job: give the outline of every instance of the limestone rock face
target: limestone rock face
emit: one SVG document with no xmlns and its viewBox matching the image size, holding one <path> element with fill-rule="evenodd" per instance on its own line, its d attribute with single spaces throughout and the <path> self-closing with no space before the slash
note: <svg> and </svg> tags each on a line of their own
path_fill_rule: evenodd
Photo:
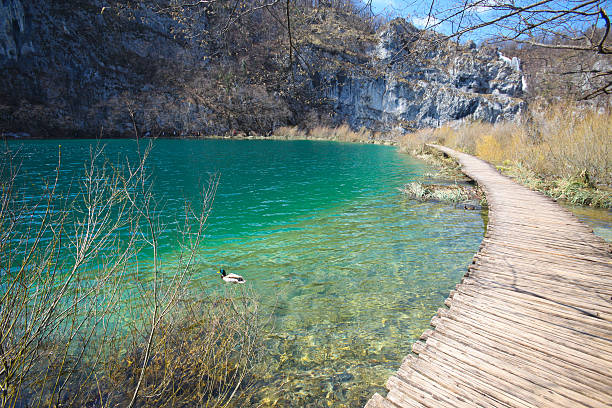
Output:
<svg viewBox="0 0 612 408">
<path fill-rule="evenodd" d="M 283 80 L 289 60 L 282 53 L 258 67 L 260 74 L 248 78 L 249 64 L 238 62 L 242 56 L 231 57 L 207 43 L 208 38 L 191 33 L 206 33 L 211 23 L 207 14 L 185 15 L 165 14 L 152 6 L 160 2 L 108 0 L 60 0 L 46 1 L 0 0 L 0 134 L 26 132 L 42 137 L 94 136 L 103 129 L 106 135 L 133 135 L 135 122 L 141 134 L 181 135 L 230 133 L 234 130 L 265 133 L 279 126 L 305 123 L 313 113 L 320 119 L 325 116 L 332 124 L 348 123 L 353 127 L 384 131 L 395 129 L 404 131 L 468 118 L 492 122 L 512 118 L 524 108 L 522 77 L 519 60 L 507 58 L 492 49 L 478 49 L 473 43 L 463 46 L 443 41 L 435 47 L 426 48 L 422 39 L 438 40 L 435 33 L 422 32 L 402 19 L 396 19 L 377 33 L 350 26 L 349 19 L 341 23 L 333 12 L 317 14 L 326 24 L 318 41 L 304 40 L 300 45 L 299 58 L 294 58 L 294 73 Z M 237 75 L 245 79 L 238 86 Z M 210 61 L 216 57 L 215 70 Z M 344 41 L 352 37 L 351 45 Z"/>
<path fill-rule="evenodd" d="M 0 63 L 6 60 L 15 60 L 19 57 L 32 51 L 32 43 L 27 41 L 26 28 L 26 21 L 24 8 L 20 0 L 5 0 L 0 3 Z"/>
<path fill-rule="evenodd" d="M 423 33 L 403 19 L 395 19 L 378 34 L 379 40 L 370 53 L 371 65 L 378 73 L 342 70 L 337 72 L 325 72 L 321 74 L 329 85 L 324 91 L 326 97 L 333 105 L 340 118 L 356 128 L 365 127 L 371 129 L 386 131 L 394 128 L 406 131 L 412 129 L 438 125 L 462 119 L 470 119 L 491 122 L 513 118 L 525 108 L 525 103 L 521 98 L 523 91 L 523 83 L 519 60 L 507 58 L 494 49 L 477 49 L 473 43 L 462 46 L 448 42 L 444 42 L 427 50 L 427 41 L 437 41 L 435 33 Z"/>
<path fill-rule="evenodd" d="M 185 66 L 195 70 L 206 68 L 204 61 L 207 50 L 181 34 L 181 22 L 154 11 L 150 2 L 126 4 L 120 1 L 106 0 L 85 0 L 75 4 L 73 0 L 34 1 L 2 0 L 0 4 L 0 75 L 8 79 L 0 82 L 0 132 L 14 132 L 25 131 L 41 137 L 98 136 L 102 128 L 107 135 L 134 135 L 133 118 L 143 134 L 154 129 L 161 133 L 174 134 L 201 131 L 212 132 L 214 126 L 207 116 L 208 111 L 180 89 L 190 89 L 184 81 Z M 195 29 L 204 31 L 207 22 L 203 17 Z"/>
</svg>

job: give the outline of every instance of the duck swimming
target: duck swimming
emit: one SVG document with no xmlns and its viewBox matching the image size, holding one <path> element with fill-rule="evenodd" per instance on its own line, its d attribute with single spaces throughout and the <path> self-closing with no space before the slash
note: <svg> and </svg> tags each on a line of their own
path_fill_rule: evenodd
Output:
<svg viewBox="0 0 612 408">
<path fill-rule="evenodd" d="M 222 276 L 223 281 L 230 283 L 245 283 L 245 279 L 241 276 L 233 273 L 227 274 L 225 270 L 224 269 L 220 269 L 218 273 L 220 273 Z"/>
</svg>

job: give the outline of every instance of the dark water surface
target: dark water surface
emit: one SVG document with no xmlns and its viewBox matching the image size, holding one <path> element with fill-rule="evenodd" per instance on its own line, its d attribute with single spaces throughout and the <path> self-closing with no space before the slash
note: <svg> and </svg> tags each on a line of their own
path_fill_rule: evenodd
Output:
<svg viewBox="0 0 612 408">
<path fill-rule="evenodd" d="M 154 194 L 163 205 L 165 227 L 161 242 L 161 256 L 169 261 L 177 252 L 176 219 L 180 216 L 185 200 L 197 199 L 198 186 L 213 173 L 220 174 L 220 182 L 196 269 L 195 282 L 211 291 L 222 290 L 223 284 L 215 272 L 220 267 L 242 275 L 267 309 L 274 311 L 274 325 L 265 359 L 266 373 L 256 388 L 262 406 L 312 407 L 362 406 L 373 392 L 383 390 L 384 381 L 398 365 L 463 274 L 485 232 L 482 214 L 435 203 L 421 203 L 405 199 L 396 189 L 430 170 L 425 165 L 386 146 L 299 141 L 157 140 L 148 163 L 154 175 Z M 9 143 L 22 161 L 21 176 L 35 197 L 42 177 L 49 176 L 57 165 L 58 145 L 62 145 L 62 173 L 67 180 L 81 172 L 93 140 L 70 141 L 22 141 Z M 135 156 L 136 145 L 134 140 L 103 140 L 107 157 Z"/>
</svg>

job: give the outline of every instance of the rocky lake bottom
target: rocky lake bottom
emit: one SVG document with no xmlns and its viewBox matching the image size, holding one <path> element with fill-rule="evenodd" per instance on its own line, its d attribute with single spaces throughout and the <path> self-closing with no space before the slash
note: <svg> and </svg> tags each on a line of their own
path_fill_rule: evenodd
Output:
<svg viewBox="0 0 612 408">
<path fill-rule="evenodd" d="M 196 199 L 199 185 L 215 173 L 219 176 L 219 185 L 192 278 L 193 284 L 210 294 L 247 290 L 260 301 L 263 313 L 271 316 L 271 324 L 266 336 L 264 354 L 259 364 L 252 399 L 253 406 L 306 407 L 350 407 L 363 405 L 374 392 L 383 392 L 385 379 L 400 366 L 402 360 L 465 271 L 484 235 L 487 209 L 471 211 L 451 204 L 411 200 L 398 189 L 432 171 L 427 165 L 386 146 L 310 141 L 210 140 L 156 140 L 148 163 L 153 175 L 153 192 L 164 204 L 162 215 L 169 226 L 161 232 L 160 247 L 162 259 L 170 265 L 177 251 L 175 217 L 186 201 Z M 62 172 L 67 180 L 77 176 L 94 140 L 9 142 L 22 164 L 20 180 L 33 198 L 42 187 L 38 182 L 52 173 L 57 163 L 59 144 L 62 151 Z M 103 140 L 107 157 L 135 154 L 134 140 Z M 248 284 L 230 289 L 215 272 L 220 268 L 244 276 Z M 603 217 L 595 230 L 609 235 L 611 219 Z M 591 220 L 592 214 L 578 215 Z"/>
</svg>

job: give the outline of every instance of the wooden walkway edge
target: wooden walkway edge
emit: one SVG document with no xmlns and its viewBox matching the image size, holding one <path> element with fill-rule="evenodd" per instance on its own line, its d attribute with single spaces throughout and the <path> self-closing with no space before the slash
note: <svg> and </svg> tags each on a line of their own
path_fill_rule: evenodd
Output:
<svg viewBox="0 0 612 408">
<path fill-rule="evenodd" d="M 396 373 L 387 380 L 387 397 L 375 393 L 365 408 L 474 407 L 511 407 L 530 408 L 553 407 L 612 407 L 612 247 L 569 212 L 547 197 L 526 188 L 501 175 L 490 165 L 474 157 L 440 146 L 432 146 L 459 160 L 464 172 L 484 189 L 489 206 L 489 224 L 480 249 L 461 282 L 456 287 L 432 321 L 433 330 L 426 330 L 412 349 L 414 354 L 407 356 Z"/>
</svg>

